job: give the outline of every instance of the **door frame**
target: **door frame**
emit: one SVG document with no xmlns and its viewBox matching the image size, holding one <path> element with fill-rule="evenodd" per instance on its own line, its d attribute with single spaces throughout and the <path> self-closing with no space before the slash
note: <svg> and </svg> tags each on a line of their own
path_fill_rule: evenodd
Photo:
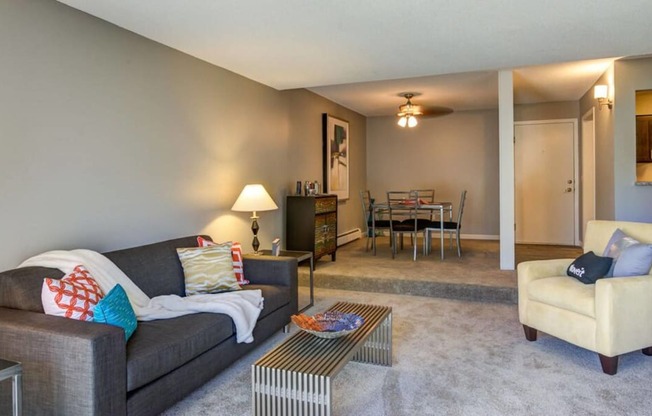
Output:
<svg viewBox="0 0 652 416">
<path fill-rule="evenodd" d="M 514 122 L 514 129 L 519 125 L 549 124 L 566 123 L 572 123 L 573 129 L 573 147 L 574 151 L 573 164 L 573 171 L 574 179 L 573 177 L 574 199 L 573 197 L 574 209 L 573 217 L 574 225 L 574 239 L 573 244 L 577 246 L 580 240 L 579 229 L 580 229 L 579 220 L 579 200 L 578 183 L 577 183 L 579 176 L 579 155 L 578 132 L 578 120 L 574 118 L 570 118 L 568 119 L 552 119 L 538 120 L 520 121 Z M 516 191 L 516 182 L 514 177 L 514 194 Z M 516 138 L 514 133 L 514 143 Z"/>
<path fill-rule="evenodd" d="M 592 161 L 593 165 L 593 169 L 590 173 L 592 176 L 593 191 L 592 212 L 592 218 L 596 219 L 596 206 L 597 202 L 596 195 L 596 155 L 595 112 L 595 107 L 591 107 L 587 112 L 582 115 L 581 120 L 582 125 L 581 136 L 581 143 L 585 145 L 585 140 L 591 142 L 591 153 L 589 157 Z M 582 197 L 582 221 L 580 233 L 580 241 L 583 245 L 583 237 L 585 232 L 584 225 L 586 222 L 586 218 L 584 218 L 584 196 L 586 188 L 586 184 L 583 176 L 582 175 L 581 187 Z M 585 159 L 586 146 L 581 146 L 581 161 Z M 585 127 L 587 124 L 591 124 L 591 135 L 587 137 Z M 581 172 L 586 173 L 584 170 L 584 166 L 582 166 Z"/>
</svg>

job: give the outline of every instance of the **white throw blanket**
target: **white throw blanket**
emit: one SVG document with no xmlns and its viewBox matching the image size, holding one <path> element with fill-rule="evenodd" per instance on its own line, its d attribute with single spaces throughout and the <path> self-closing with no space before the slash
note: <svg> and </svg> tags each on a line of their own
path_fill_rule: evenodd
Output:
<svg viewBox="0 0 652 416">
<path fill-rule="evenodd" d="M 121 285 L 124 289 L 139 321 L 147 321 L 161 319 L 166 319 L 201 312 L 222 313 L 227 315 L 233 319 L 235 325 L 237 342 L 252 343 L 253 339 L 252 333 L 263 305 L 262 290 L 245 290 L 215 294 L 196 295 L 185 297 L 174 295 L 166 295 L 150 298 L 127 276 L 112 262 L 101 254 L 91 250 L 79 249 L 68 251 L 59 250 L 46 252 L 30 258 L 21 263 L 18 267 L 38 266 L 56 268 L 67 274 L 71 273 L 76 266 L 83 265 L 90 273 L 97 282 L 102 290 L 106 294 L 117 284 Z"/>
</svg>

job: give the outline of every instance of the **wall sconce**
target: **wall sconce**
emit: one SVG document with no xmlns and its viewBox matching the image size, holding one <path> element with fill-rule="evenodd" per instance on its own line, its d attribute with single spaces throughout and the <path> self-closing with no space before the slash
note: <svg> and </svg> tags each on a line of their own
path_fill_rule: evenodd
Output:
<svg viewBox="0 0 652 416">
<path fill-rule="evenodd" d="M 605 104 L 611 110 L 614 102 L 608 98 L 608 85 L 596 85 L 594 88 L 594 99 L 598 100 L 600 110 Z"/>
</svg>

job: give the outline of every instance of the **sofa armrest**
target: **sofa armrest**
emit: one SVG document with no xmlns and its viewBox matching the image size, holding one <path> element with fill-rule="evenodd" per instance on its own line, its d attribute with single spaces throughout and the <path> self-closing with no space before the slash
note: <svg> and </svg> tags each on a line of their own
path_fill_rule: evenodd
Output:
<svg viewBox="0 0 652 416">
<path fill-rule="evenodd" d="M 526 325 L 528 324 L 526 316 L 527 304 L 528 300 L 527 291 L 528 284 L 536 280 L 549 277 L 560 276 L 565 276 L 567 268 L 573 261 L 573 259 L 554 259 L 552 260 L 544 260 L 528 261 L 519 263 L 517 267 L 518 285 L 518 298 L 519 318 L 521 323 Z"/>
<path fill-rule="evenodd" d="M 292 314 L 298 313 L 298 263 L 297 259 L 293 257 L 275 256 L 247 255 L 243 255 L 243 263 L 245 278 L 254 284 L 285 286 L 290 288 L 290 309 Z"/>
<path fill-rule="evenodd" d="M 595 299 L 596 317 L 596 345 L 600 353 L 609 356 L 614 356 L 640 349 L 652 347 L 652 327 L 649 323 L 652 318 L 652 276 L 621 277 L 600 279 L 596 282 L 596 295 Z"/>
<path fill-rule="evenodd" d="M 118 327 L 51 316 L 36 312 L 5 308 L 0 308 L 0 357 L 20 362 L 23 366 L 23 410 L 25 414 L 98 415 L 126 415 L 126 348 L 123 330 Z M 4 409 L 5 405 L 11 405 L 0 400 L 0 414 L 10 413 L 10 409 Z M 4 382 L 0 389 L 12 386 Z"/>
<path fill-rule="evenodd" d="M 534 280 L 547 277 L 561 276 L 565 276 L 567 269 L 574 259 L 554 259 L 552 260 L 544 260 L 528 261 L 519 263 L 517 267 L 519 282 L 519 286 L 522 280 L 526 284 Z"/>
<path fill-rule="evenodd" d="M 243 262 L 245 278 L 252 283 L 286 286 L 290 286 L 297 285 L 298 277 L 298 263 L 296 258 L 279 256 L 243 255 Z"/>
</svg>

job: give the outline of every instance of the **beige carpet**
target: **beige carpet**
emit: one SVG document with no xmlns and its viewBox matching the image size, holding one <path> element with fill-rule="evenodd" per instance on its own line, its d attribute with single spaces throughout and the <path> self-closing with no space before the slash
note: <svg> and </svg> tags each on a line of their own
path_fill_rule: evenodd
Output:
<svg viewBox="0 0 652 416">
<path fill-rule="evenodd" d="M 473 240 L 462 240 L 463 256 L 458 258 L 455 248 L 446 240 L 445 260 L 441 260 L 437 243 L 430 255 L 424 256 L 422 252 L 421 240 L 418 244 L 419 252 L 417 261 L 413 261 L 409 238 L 405 239 L 404 248 L 392 260 L 388 237 L 377 238 L 378 243 L 377 254 L 373 255 L 372 251 L 366 251 L 364 238 L 338 248 L 336 261 L 332 262 L 330 256 L 323 257 L 316 263 L 315 280 L 315 287 L 386 293 L 408 294 L 476 301 L 510 303 L 514 304 L 517 300 L 517 281 L 515 271 L 500 270 L 499 249 L 499 241 Z M 517 245 L 516 252 L 517 262 L 533 259 L 558 258 L 575 258 L 582 252 L 578 247 Z M 303 286 L 308 284 L 308 267 L 300 267 L 300 281 Z"/>
<path fill-rule="evenodd" d="M 618 375 L 612 376 L 604 375 L 595 354 L 543 334 L 537 342 L 526 342 L 518 320 L 516 306 L 507 304 L 470 302 L 436 298 L 322 289 L 317 289 L 317 307 L 310 310 L 311 314 L 324 309 L 337 300 L 385 304 L 394 308 L 393 346 L 394 365 L 390 368 L 350 362 L 335 379 L 333 389 L 334 416 L 479 415 L 649 415 L 649 377 L 652 372 L 652 358 L 636 352 L 621 357 Z M 169 416 L 222 415 L 237 416 L 251 415 L 251 364 L 288 335 L 279 333 L 187 398 L 163 414 Z"/>
</svg>

